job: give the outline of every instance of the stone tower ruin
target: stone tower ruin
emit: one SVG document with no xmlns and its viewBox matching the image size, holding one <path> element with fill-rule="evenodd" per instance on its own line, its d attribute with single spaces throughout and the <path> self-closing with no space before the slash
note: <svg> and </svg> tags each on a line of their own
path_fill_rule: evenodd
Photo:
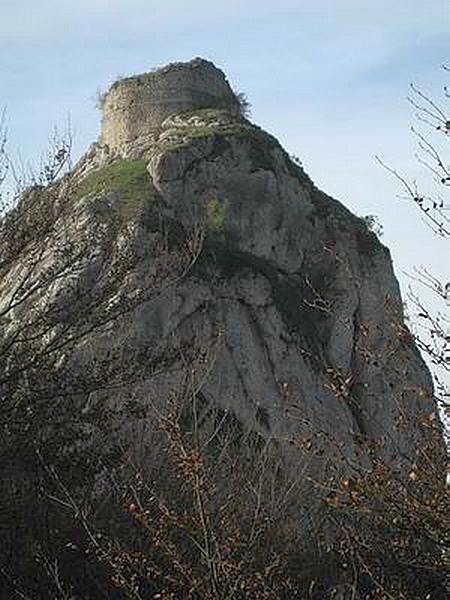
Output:
<svg viewBox="0 0 450 600">
<path fill-rule="evenodd" d="M 226 109 L 235 114 L 239 113 L 239 102 L 222 71 L 212 63 L 200 58 L 196 58 L 186 63 L 173 63 L 152 72 L 119 80 L 113 84 L 103 98 L 102 105 L 103 110 L 102 127 L 100 142 L 113 150 L 120 148 L 125 143 L 130 142 L 139 137 L 157 132 L 164 120 L 171 115 L 204 108 Z"/>
</svg>

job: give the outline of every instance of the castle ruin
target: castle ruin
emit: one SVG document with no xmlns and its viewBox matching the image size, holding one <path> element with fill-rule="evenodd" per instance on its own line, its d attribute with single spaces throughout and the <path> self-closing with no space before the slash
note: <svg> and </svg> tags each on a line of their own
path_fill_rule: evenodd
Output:
<svg viewBox="0 0 450 600">
<path fill-rule="evenodd" d="M 228 82 L 223 72 L 212 63 L 200 58 L 196 58 L 186 63 L 173 63 L 156 71 L 118 80 L 111 87 L 102 99 L 103 116 L 100 142 L 113 150 L 120 148 L 125 143 L 130 142 L 139 137 L 157 132 L 164 120 L 171 115 L 205 108 L 226 109 L 235 114 L 239 113 L 240 106 L 239 101 Z"/>
</svg>

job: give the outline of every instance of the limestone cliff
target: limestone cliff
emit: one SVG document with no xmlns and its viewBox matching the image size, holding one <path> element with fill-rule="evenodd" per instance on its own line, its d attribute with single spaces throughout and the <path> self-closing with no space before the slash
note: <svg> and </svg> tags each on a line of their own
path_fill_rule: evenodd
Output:
<svg viewBox="0 0 450 600">
<path fill-rule="evenodd" d="M 12 309 L 7 326 L 12 330 L 40 305 L 52 316 L 52 324 L 45 329 L 46 343 L 63 335 L 78 322 L 85 328 L 82 339 L 71 341 L 70 352 L 62 348 L 56 366 L 71 374 L 72 398 L 81 414 L 90 414 L 92 408 L 114 414 L 114 431 L 103 431 L 94 420 L 89 426 L 106 451 L 114 433 L 150 478 L 157 473 L 161 463 L 156 452 L 159 436 L 148 414 L 194 397 L 198 412 L 197 423 L 215 436 L 219 427 L 231 424 L 239 435 L 273 448 L 273 473 L 282 471 L 287 491 L 295 480 L 306 495 L 289 492 L 298 515 L 309 513 L 312 500 L 306 492 L 310 482 L 369 469 L 377 457 L 409 471 L 423 433 L 421 425 L 435 410 L 430 375 L 404 323 L 400 295 L 389 252 L 359 218 L 316 187 L 298 164 L 294 163 L 276 139 L 246 119 L 223 73 L 209 62 L 197 59 L 115 83 L 105 96 L 101 138 L 59 185 L 57 196 L 49 210 L 56 210 L 57 224 L 31 274 L 32 282 L 51 280 L 37 295 Z M 11 306 L 11 299 L 19 295 L 24 262 L 8 264 L 3 279 L 2 306 Z M 54 277 L 63 253 L 56 249 L 69 248 L 73 261 L 69 276 Z M 102 368 L 109 373 L 112 385 L 82 391 Z M 125 298 L 128 306 L 99 328 L 93 325 L 93 314 L 99 321 Z M 140 405 L 124 417 L 124 406 Z M 114 357 L 114 371 L 108 372 L 108 357 Z M 38 232 L 31 227 L 29 246 Z M 117 376 L 118 364 L 125 370 Z"/>
</svg>

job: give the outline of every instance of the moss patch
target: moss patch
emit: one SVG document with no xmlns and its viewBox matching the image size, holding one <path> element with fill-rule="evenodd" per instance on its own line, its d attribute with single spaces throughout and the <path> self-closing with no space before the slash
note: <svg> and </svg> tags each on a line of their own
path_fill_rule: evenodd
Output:
<svg viewBox="0 0 450 600">
<path fill-rule="evenodd" d="M 206 237 L 204 249 L 202 253 L 202 260 L 212 259 L 222 270 L 224 275 L 235 268 L 235 262 L 239 257 L 238 241 L 236 233 L 226 225 L 226 206 L 214 197 L 205 204 L 206 214 Z"/>
<path fill-rule="evenodd" d="M 146 167 L 146 162 L 142 160 L 124 160 L 116 161 L 105 168 L 92 172 L 81 182 L 76 191 L 78 197 L 89 195 L 105 195 L 117 197 L 120 201 L 118 216 L 123 220 L 127 220 L 133 216 L 143 202 L 154 200 L 155 194 L 151 184 L 151 180 Z"/>
<path fill-rule="evenodd" d="M 208 234 L 214 237 L 221 237 L 226 233 L 225 224 L 226 207 L 222 204 L 215 198 L 213 198 L 206 203 L 207 223 L 207 230 Z"/>
</svg>

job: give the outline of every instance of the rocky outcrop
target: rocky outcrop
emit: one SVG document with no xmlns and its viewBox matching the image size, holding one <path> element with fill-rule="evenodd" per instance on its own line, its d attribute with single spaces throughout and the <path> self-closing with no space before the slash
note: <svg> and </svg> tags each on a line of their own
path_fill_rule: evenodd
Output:
<svg viewBox="0 0 450 600">
<path fill-rule="evenodd" d="M 73 392 L 83 413 L 96 404 L 118 412 L 132 400 L 140 403 L 141 411 L 115 421 L 117 434 L 130 445 L 134 458 L 150 476 L 158 470 L 158 433 L 148 415 L 156 406 L 159 412 L 182 396 L 194 397 L 199 411 L 198 422 L 214 434 L 219 423 L 231 423 L 239 432 L 254 436 L 264 445 L 272 444 L 276 469 L 282 468 L 290 490 L 294 479 L 304 491 L 310 482 L 370 469 L 375 457 L 409 471 L 424 431 L 420 425 L 435 412 L 430 375 L 403 320 L 402 303 L 389 252 L 361 219 L 315 187 L 300 165 L 292 161 L 278 141 L 239 114 L 239 103 L 221 72 L 210 63 L 197 60 L 115 83 L 105 97 L 102 136 L 71 173 L 72 194 L 59 193 L 57 205 L 64 208 L 58 222 L 58 243 L 90 251 L 76 254 L 77 267 L 68 277 L 58 277 L 41 293 L 47 310 L 55 311 L 55 329 L 86 311 L 91 301 L 99 314 L 106 314 L 120 297 L 130 298 L 157 287 L 158 294 L 143 294 L 140 300 L 73 345 L 69 355 L 62 353 L 60 360 L 82 379 L 105 364 L 108 356 L 120 357 L 125 369 L 139 365 L 139 377 L 126 377 L 106 391 Z M 42 279 L 60 258 L 49 246 L 34 272 Z M 8 284 L 2 292 L 4 304 L 13 296 L 21 265 L 11 265 Z M 295 492 L 292 505 L 306 512 L 312 497 Z M 116 277 L 112 286 L 107 274 L 114 271 Z M 171 268 L 175 255 L 181 263 Z M 194 373 L 189 384 L 185 373 Z"/>
</svg>

